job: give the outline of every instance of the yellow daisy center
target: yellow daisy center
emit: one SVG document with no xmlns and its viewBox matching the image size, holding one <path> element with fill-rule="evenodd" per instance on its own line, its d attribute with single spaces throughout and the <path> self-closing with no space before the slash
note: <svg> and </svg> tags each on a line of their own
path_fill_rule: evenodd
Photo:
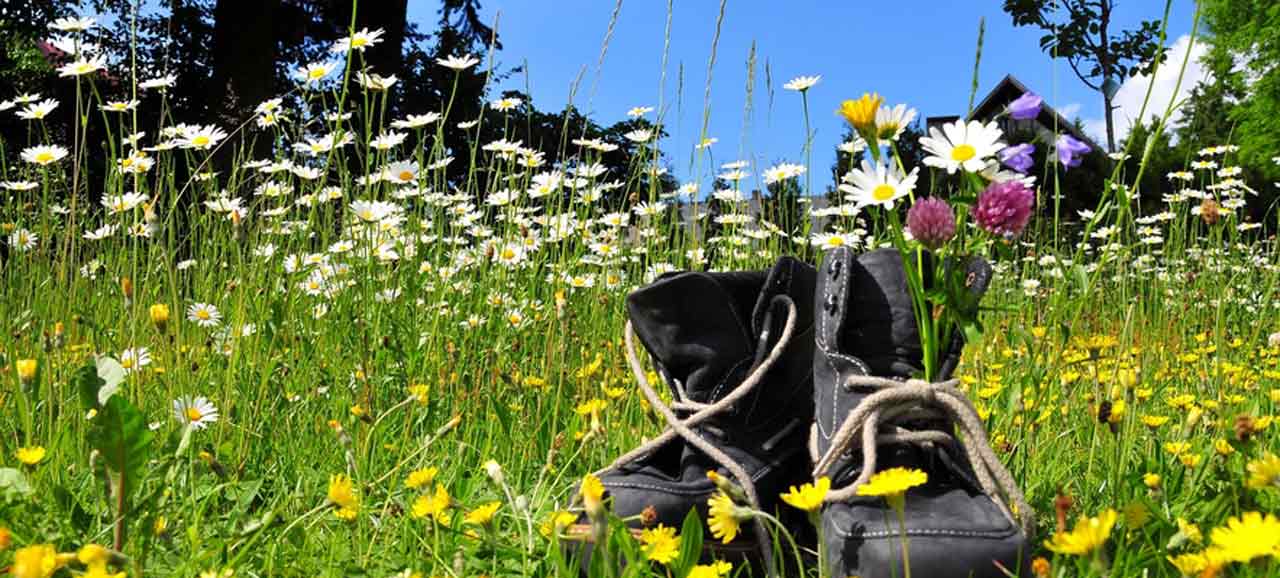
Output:
<svg viewBox="0 0 1280 578">
<path fill-rule="evenodd" d="M 961 144 L 953 149 L 951 156 L 953 160 L 963 162 L 972 159 L 976 154 L 976 150 L 972 145 L 966 144 Z"/>
<path fill-rule="evenodd" d="M 122 357 L 119 361 L 121 366 L 125 369 L 129 369 L 133 367 L 135 363 L 133 357 Z"/>
<path fill-rule="evenodd" d="M 185 414 L 187 418 L 190 422 L 196 422 L 201 420 L 204 416 L 198 409 L 193 407 L 190 407 L 185 410 Z"/>
<path fill-rule="evenodd" d="M 892 186 L 888 184 L 879 184 L 872 192 L 873 198 L 878 201 L 886 201 L 892 199 L 896 193 L 896 189 Z"/>
<path fill-rule="evenodd" d="M 36 162 L 41 164 L 53 162 L 55 156 L 50 152 L 46 151 L 42 151 L 35 156 Z"/>
<path fill-rule="evenodd" d="M 844 237 L 838 236 L 833 236 L 828 240 L 827 244 L 834 247 L 843 246 L 844 244 Z"/>
<path fill-rule="evenodd" d="M 400 172 L 398 176 L 401 181 L 411 181 L 414 177 L 413 173 L 407 170 Z"/>
<path fill-rule="evenodd" d="M 195 312 L 196 317 L 201 320 L 210 320 L 211 316 L 208 310 L 200 309 Z"/>
<path fill-rule="evenodd" d="M 512 260 L 515 256 L 515 252 L 509 248 L 502 251 L 501 256 L 503 260 Z"/>
<path fill-rule="evenodd" d="M 207 146 L 210 142 L 210 138 L 205 135 L 199 135 L 192 139 L 192 144 L 196 146 Z"/>
<path fill-rule="evenodd" d="M 366 38 L 360 37 L 354 37 L 351 42 L 351 46 L 355 48 L 359 48 L 365 46 L 368 42 Z"/>
</svg>

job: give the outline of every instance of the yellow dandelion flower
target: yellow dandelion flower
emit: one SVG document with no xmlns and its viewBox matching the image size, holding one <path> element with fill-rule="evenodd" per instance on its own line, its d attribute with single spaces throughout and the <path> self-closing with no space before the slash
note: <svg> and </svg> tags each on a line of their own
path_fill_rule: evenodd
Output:
<svg viewBox="0 0 1280 578">
<path fill-rule="evenodd" d="M 732 564 L 724 561 L 718 561 L 711 564 L 701 565 L 695 565 L 687 575 L 687 578 L 720 578 L 729 574 L 732 570 Z"/>
<path fill-rule="evenodd" d="M 24 547 L 16 551 L 8 573 L 14 578 L 49 578 L 61 566 L 56 549 L 51 544 L 41 544 Z"/>
<path fill-rule="evenodd" d="M 498 501 L 493 501 L 482 505 L 468 512 L 464 517 L 464 522 L 469 524 L 480 525 L 487 525 L 491 523 L 495 514 L 502 504 Z"/>
<path fill-rule="evenodd" d="M 1197 525 L 1182 518 L 1176 518 L 1176 524 L 1178 528 L 1178 533 L 1185 539 L 1195 544 L 1200 544 L 1203 540 L 1203 536 L 1201 530 Z"/>
<path fill-rule="evenodd" d="M 428 467 L 415 470 L 408 475 L 405 481 L 406 488 L 411 489 L 416 489 L 430 485 L 434 480 L 438 472 L 438 468 L 434 467 Z"/>
<path fill-rule="evenodd" d="M 1158 474 L 1153 472 L 1149 472 L 1143 475 L 1143 482 L 1149 489 L 1158 489 L 1163 478 Z"/>
<path fill-rule="evenodd" d="M 448 525 L 449 521 L 447 511 L 451 503 L 451 498 L 446 488 L 441 484 L 436 484 L 435 493 L 420 496 L 414 501 L 411 511 L 412 516 L 419 519 L 429 517 L 441 524 Z"/>
<path fill-rule="evenodd" d="M 1224 558 L 1231 561 L 1247 563 L 1255 558 L 1266 556 L 1276 556 L 1280 549 L 1280 520 L 1275 515 L 1256 512 L 1246 512 L 1240 517 L 1228 518 L 1226 527 L 1212 529 L 1210 536 L 1213 545 L 1221 549 Z"/>
<path fill-rule="evenodd" d="M 1050 540 L 1044 541 L 1044 546 L 1055 553 L 1081 556 L 1086 555 L 1103 545 L 1109 537 L 1118 516 L 1116 510 L 1108 509 L 1096 516 L 1079 519 L 1071 531 L 1055 533 Z"/>
<path fill-rule="evenodd" d="M 722 492 L 717 492 L 708 502 L 709 506 L 708 523 L 713 536 L 726 544 L 730 543 L 739 534 L 741 522 L 745 521 L 750 519 L 750 511 L 736 505 L 728 495 Z"/>
<path fill-rule="evenodd" d="M 1280 457 L 1272 453 L 1268 453 L 1257 460 L 1251 461 L 1245 466 L 1250 475 L 1246 485 L 1252 489 L 1280 489 Z"/>
<path fill-rule="evenodd" d="M 874 474 L 867 483 L 858 487 L 857 494 L 861 496 L 881 496 L 896 510 L 900 511 L 903 506 L 903 499 L 905 492 L 911 488 L 925 484 L 928 480 L 927 474 L 920 470 L 896 467 Z"/>
<path fill-rule="evenodd" d="M 1189 453 L 1178 456 L 1179 461 L 1187 468 L 1193 468 L 1198 467 L 1202 459 L 1202 456 L 1198 454 L 1191 454 Z"/>
<path fill-rule="evenodd" d="M 1214 447 L 1216 453 L 1222 456 L 1227 456 L 1235 452 L 1235 448 L 1225 439 L 1218 438 L 1220 439 L 1215 440 Z"/>
<path fill-rule="evenodd" d="M 1179 456 L 1189 451 L 1191 445 L 1187 442 L 1166 442 L 1163 446 L 1164 451 L 1174 456 Z"/>
<path fill-rule="evenodd" d="M 580 491 L 586 511 L 593 518 L 597 518 L 604 513 L 603 498 L 605 489 L 599 478 L 592 474 L 587 474 L 583 479 L 580 487 Z"/>
<path fill-rule="evenodd" d="M 646 559 L 664 565 L 671 563 L 679 554 L 680 542 L 675 529 L 660 524 L 653 528 L 648 528 L 643 530 L 640 537 L 642 553 Z"/>
<path fill-rule="evenodd" d="M 47 453 L 45 448 L 38 446 L 21 447 L 15 451 L 15 456 L 23 465 L 30 466 L 35 466 L 45 459 Z"/>
<path fill-rule="evenodd" d="M 1153 415 L 1142 415 L 1139 420 L 1146 426 L 1152 429 L 1156 429 L 1167 423 L 1171 419 L 1167 416 Z"/>
<path fill-rule="evenodd" d="M 562 529 L 567 527 L 577 521 L 578 515 L 568 511 L 557 511 L 551 513 L 547 520 L 542 523 L 539 527 L 539 531 L 544 537 L 549 538 L 560 533 Z"/>
<path fill-rule="evenodd" d="M 83 564 L 87 566 L 97 564 L 104 564 L 110 560 L 110 553 L 105 547 L 95 544 L 87 544 L 79 549 L 76 558 Z"/>
<path fill-rule="evenodd" d="M 865 93 L 862 97 L 856 100 L 846 100 L 842 102 L 838 113 L 852 126 L 861 133 L 874 133 L 875 127 L 876 115 L 883 101 L 882 97 L 875 93 Z"/>
<path fill-rule="evenodd" d="M 1185 577 L 1207 577 L 1212 578 L 1218 574 L 1227 561 L 1223 558 L 1221 549 L 1209 548 L 1202 552 L 1184 554 L 1174 557 L 1167 557 L 1168 561 L 1177 568 L 1180 574 Z"/>
<path fill-rule="evenodd" d="M 781 496 L 782 500 L 795 508 L 808 512 L 813 512 L 820 508 L 830 488 L 830 479 L 824 476 L 812 483 L 806 483 L 799 487 L 791 486 L 788 492 Z"/>
<path fill-rule="evenodd" d="M 327 494 L 328 501 L 337 506 L 336 516 L 344 520 L 353 520 L 359 512 L 359 497 L 350 478 L 344 474 L 334 474 L 330 479 Z"/>
<path fill-rule="evenodd" d="M 35 359 L 20 359 L 15 362 L 15 368 L 20 381 L 25 384 L 31 383 L 35 378 L 38 367 L 38 361 Z"/>
</svg>

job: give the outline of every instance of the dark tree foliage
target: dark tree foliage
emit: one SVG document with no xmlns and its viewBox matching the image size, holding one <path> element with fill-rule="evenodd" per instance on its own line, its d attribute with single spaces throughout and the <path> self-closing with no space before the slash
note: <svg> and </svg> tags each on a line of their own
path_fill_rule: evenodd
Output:
<svg viewBox="0 0 1280 578">
<path fill-rule="evenodd" d="M 1159 43 L 1160 20 L 1143 20 L 1136 29 L 1116 32 L 1111 26 L 1116 3 L 1112 0 L 1005 0 L 1003 6 L 1016 26 L 1034 26 L 1046 32 L 1040 39 L 1041 50 L 1055 57 L 1067 60 L 1074 73 L 1089 88 L 1103 93 L 1109 150 L 1115 150 L 1111 97 L 1103 90 L 1109 81 L 1119 82 L 1125 77 L 1147 71 L 1152 64 L 1163 61 L 1166 51 Z"/>
</svg>

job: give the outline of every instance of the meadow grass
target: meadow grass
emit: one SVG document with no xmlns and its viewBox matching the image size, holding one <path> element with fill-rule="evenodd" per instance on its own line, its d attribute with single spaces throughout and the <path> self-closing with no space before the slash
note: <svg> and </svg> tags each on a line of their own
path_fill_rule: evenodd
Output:
<svg viewBox="0 0 1280 578">
<path fill-rule="evenodd" d="M 565 571 L 556 541 L 582 477 L 663 427 L 633 386 L 621 349 L 625 294 L 666 271 L 760 269 L 787 253 L 816 263 L 825 244 L 876 245 L 888 238 L 884 222 L 847 212 L 783 232 L 728 195 L 662 194 L 648 174 L 661 164 L 657 145 L 648 140 L 626 174 L 599 174 L 593 167 L 604 143 L 563 143 L 569 163 L 556 167 L 519 145 L 521 123 L 493 105 L 479 119 L 441 118 L 397 129 L 381 114 L 383 93 L 354 83 L 364 64 L 356 51 L 330 82 L 299 86 L 278 109 L 259 112 L 225 138 L 167 116 L 147 128 L 129 113 L 99 112 L 105 101 L 90 75 L 76 76 L 78 118 L 107 132 L 109 170 L 100 182 L 86 183 L 88 155 L 79 129 L 64 160 L 3 166 L 11 198 L 0 215 L 9 238 L 0 287 L 0 356 L 0 565 L 25 578 L 18 559 L 100 543 L 121 553 L 109 566 L 136 576 L 403 576 L 547 575 Z M 1280 400 L 1280 262 L 1273 239 L 1242 223 L 1229 202 L 1243 194 L 1228 171 L 1234 151 L 1225 146 L 1205 153 L 1217 166 L 1195 169 L 1156 214 L 1139 215 L 1121 173 L 1097 210 L 1074 227 L 1042 210 L 1026 238 L 1003 245 L 981 339 L 969 344 L 960 375 L 1003 458 L 1037 510 L 1036 554 L 1053 575 L 1271 575 L 1280 569 L 1274 535 L 1221 530 L 1252 512 L 1274 513 L 1280 504 L 1275 417 Z M 1109 509 L 1120 514 L 1104 545 L 1083 556 L 1053 555 L 1041 542 Z M 510 140 L 444 151 L 440 135 L 470 121 L 501 124 Z M 715 239 L 686 227 L 675 206 L 705 207 L 720 202 L 723 228 Z M 752 179 L 715 166 L 695 149 L 693 174 L 747 189 Z M 42 121 L 32 121 L 29 142 L 4 144 L 9 151 L 50 143 Z M 473 168 L 455 189 L 443 177 L 449 158 Z M 235 151 L 230 170 L 210 174 L 214 148 Z M 630 575 L 675 575 L 668 567 L 635 562 Z M 367 143 L 390 130 L 407 138 L 384 151 Z M 1262 548 L 1251 564 L 1221 559 L 1250 545 Z M 274 143 L 270 159 L 248 158 L 255 139 Z M 619 534 L 621 556 L 640 558 L 639 549 Z M 81 393 L 119 385 L 110 402 Z M 72 575 L 92 566 L 52 557 Z M 103 190 L 103 206 L 87 206 L 87 189 Z M 149 134 L 133 146 L 124 137 L 142 129 Z M 500 504 L 488 521 L 483 505 Z"/>
</svg>

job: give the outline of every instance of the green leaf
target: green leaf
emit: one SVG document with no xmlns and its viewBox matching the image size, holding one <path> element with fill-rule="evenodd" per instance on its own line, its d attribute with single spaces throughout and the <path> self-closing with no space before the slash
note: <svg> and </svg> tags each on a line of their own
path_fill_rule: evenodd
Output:
<svg viewBox="0 0 1280 578">
<path fill-rule="evenodd" d="M 153 436 L 142 413 L 122 396 L 113 396 L 105 403 L 97 416 L 91 421 L 92 425 L 87 436 L 90 446 L 99 452 L 103 462 L 115 477 L 113 496 L 117 516 L 127 516 L 129 512 L 130 497 L 138 486 L 146 469 L 150 446 Z"/>
<path fill-rule="evenodd" d="M 96 409 L 100 406 L 97 398 L 101 387 L 105 382 L 100 376 L 95 364 L 89 363 L 77 370 L 73 378 L 82 405 L 85 410 Z"/>
<path fill-rule="evenodd" d="M 685 576 L 701 559 L 703 540 L 703 523 L 697 509 L 695 508 L 690 510 L 683 522 L 680 536 L 681 542 L 679 555 L 673 562 L 671 566 L 675 576 Z"/>
</svg>

